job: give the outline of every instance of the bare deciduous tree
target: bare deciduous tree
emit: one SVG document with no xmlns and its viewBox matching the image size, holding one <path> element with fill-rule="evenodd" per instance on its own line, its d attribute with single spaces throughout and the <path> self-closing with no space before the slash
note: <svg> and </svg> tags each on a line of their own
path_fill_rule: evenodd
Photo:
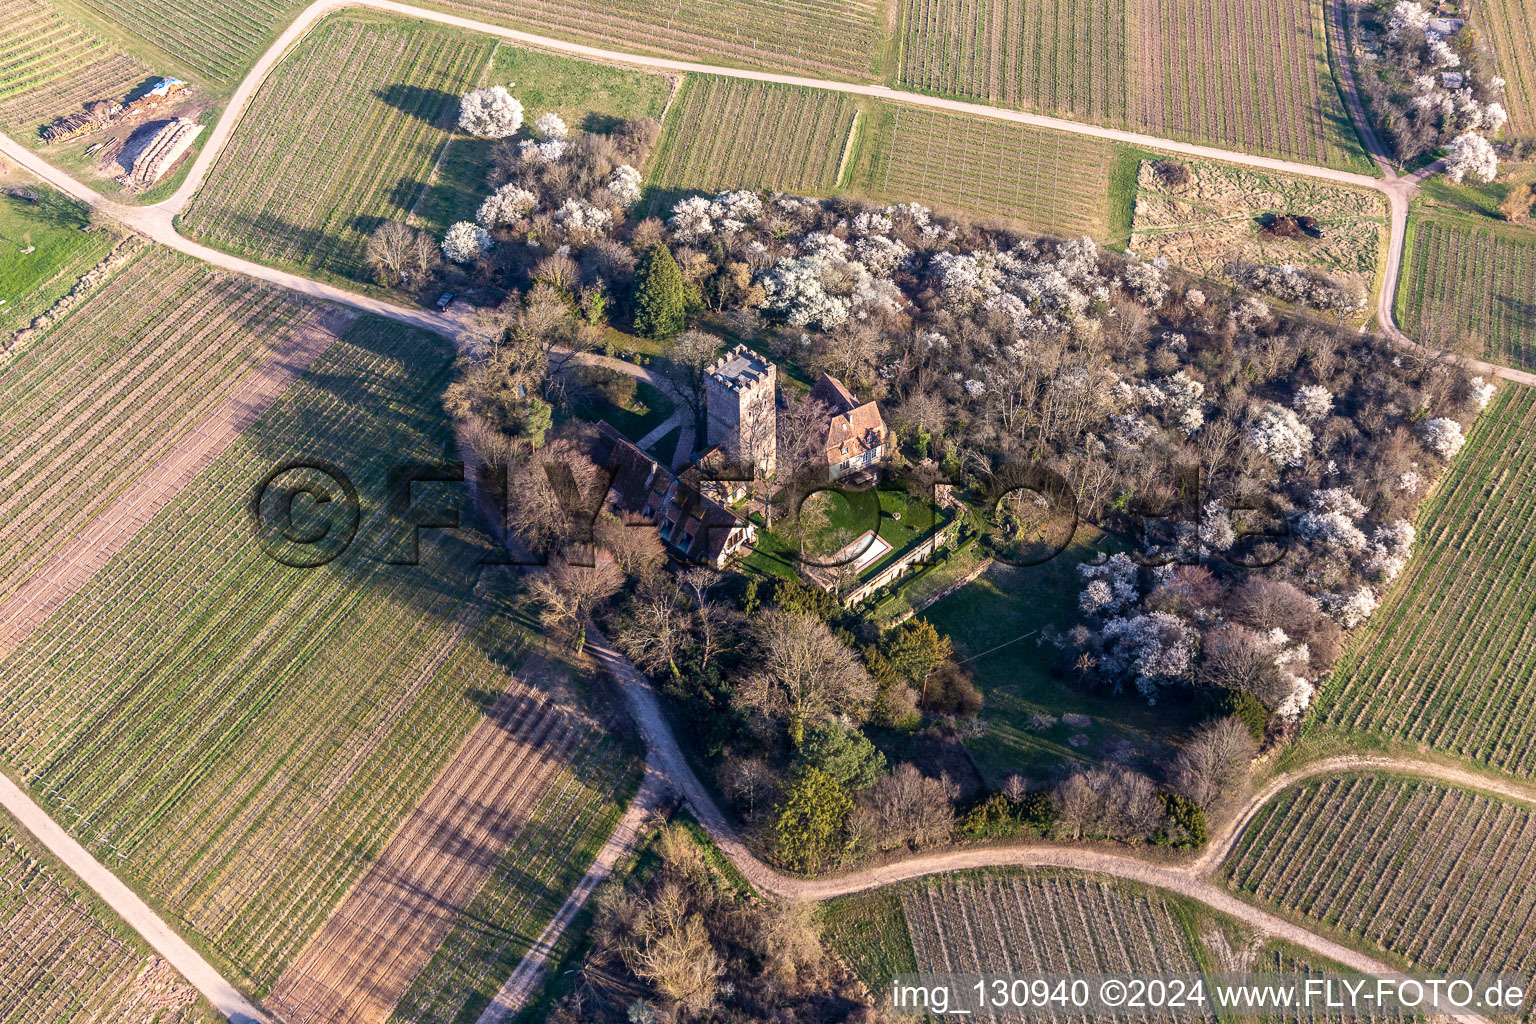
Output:
<svg viewBox="0 0 1536 1024">
<path fill-rule="evenodd" d="M 887 849 L 904 844 L 919 847 L 947 839 L 954 822 L 954 801 L 958 795 L 958 788 L 946 775 L 936 779 L 925 776 L 911 763 L 903 763 L 869 789 L 862 807 L 869 816 L 872 832 L 879 846 Z"/>
<path fill-rule="evenodd" d="M 585 647 L 587 618 L 597 606 L 617 593 L 623 585 L 624 575 L 610 554 L 597 550 L 590 566 L 576 565 L 560 555 L 552 556 L 546 569 L 532 577 L 529 588 L 541 607 L 541 617 L 547 628 L 568 640 L 578 653 Z"/>
<path fill-rule="evenodd" d="M 1244 775 L 1258 748 L 1247 726 L 1236 717 L 1228 717 L 1207 724 L 1197 731 L 1175 758 L 1172 768 L 1173 781 L 1176 788 L 1202 808 L 1208 810 L 1222 794 L 1235 785 Z"/>
<path fill-rule="evenodd" d="M 678 886 L 668 884 L 654 898 L 643 900 L 636 909 L 632 941 L 622 946 L 620 952 L 626 964 L 636 976 L 652 983 L 661 995 L 691 1015 L 702 1015 L 714 1006 L 723 965 L 710 940 L 709 931 L 701 915 L 689 908 L 687 898 Z"/>
<path fill-rule="evenodd" d="M 379 283 L 391 287 L 402 284 L 408 287 L 414 287 L 424 281 L 439 264 L 440 248 L 430 234 L 398 222 L 388 221 L 381 225 L 370 234 L 365 245 L 364 260 L 373 272 Z"/>
<path fill-rule="evenodd" d="M 618 630 L 615 639 L 623 651 L 643 670 L 654 673 L 666 667 L 676 679 L 681 677 L 675 660 L 691 640 L 683 596 L 669 581 L 658 579 L 642 584 L 635 596 L 630 613 Z"/>
<path fill-rule="evenodd" d="M 820 619 L 773 608 L 759 617 L 751 630 L 759 656 L 758 669 L 741 682 L 736 698 L 749 709 L 784 720 L 794 744 L 801 742 L 807 725 L 840 714 L 861 722 L 867 715 L 876 688 L 857 656 Z"/>
</svg>

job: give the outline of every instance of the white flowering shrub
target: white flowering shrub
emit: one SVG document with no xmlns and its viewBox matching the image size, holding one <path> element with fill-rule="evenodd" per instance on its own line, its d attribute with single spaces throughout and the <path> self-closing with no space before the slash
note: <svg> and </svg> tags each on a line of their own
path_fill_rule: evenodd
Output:
<svg viewBox="0 0 1536 1024">
<path fill-rule="evenodd" d="M 1423 425 L 1422 432 L 1425 443 L 1431 450 L 1448 459 L 1454 457 L 1466 443 L 1460 423 L 1450 418 L 1432 418 Z"/>
<path fill-rule="evenodd" d="M 1199 538 L 1202 543 L 1213 549 L 1222 551 L 1230 549 L 1237 539 L 1230 512 L 1226 508 L 1220 501 L 1213 500 L 1203 505 L 1199 525 Z"/>
<path fill-rule="evenodd" d="M 1162 611 L 1109 619 L 1098 633 L 1103 649 L 1099 662 L 1100 670 L 1111 677 L 1134 679 L 1135 687 L 1150 704 L 1155 704 L 1163 687 L 1187 676 L 1193 666 L 1197 636 L 1196 630 L 1176 616 Z"/>
<path fill-rule="evenodd" d="M 1186 434 L 1192 434 L 1204 424 L 1203 401 L 1205 386 L 1181 370 L 1156 382 L 1142 382 L 1135 387 L 1138 397 L 1149 405 L 1164 409 L 1167 422 L 1180 429 Z"/>
<path fill-rule="evenodd" d="M 1268 322 L 1272 316 L 1272 311 L 1268 304 L 1257 298 L 1251 296 L 1242 300 L 1233 312 L 1233 318 L 1240 328 L 1247 330 L 1251 330 L 1261 324 Z"/>
<path fill-rule="evenodd" d="M 1469 176 L 1475 181 L 1486 183 L 1493 181 L 1498 172 L 1497 155 L 1488 139 L 1469 130 L 1457 136 L 1448 147 L 1445 169 L 1446 177 L 1454 183 L 1460 183 Z"/>
<path fill-rule="evenodd" d="M 1275 709 L 1275 713 L 1287 721 L 1297 721 L 1310 705 L 1315 694 L 1315 686 L 1304 678 L 1296 675 L 1289 675 L 1290 690 L 1280 701 Z"/>
<path fill-rule="evenodd" d="M 1486 382 L 1480 375 L 1470 379 L 1469 384 L 1473 400 L 1477 405 L 1479 410 L 1484 410 L 1491 402 L 1496 392 L 1496 388 L 1493 384 Z"/>
<path fill-rule="evenodd" d="M 534 127 L 542 137 L 548 140 L 563 140 L 568 138 L 569 130 L 562 118 L 554 112 L 548 112 L 535 119 Z"/>
<path fill-rule="evenodd" d="M 554 213 L 554 220 L 569 229 L 576 231 L 599 232 L 606 230 L 612 223 L 612 214 L 607 210 L 596 206 L 584 199 L 572 197 L 567 199 Z"/>
<path fill-rule="evenodd" d="M 668 222 L 674 236 L 679 242 L 692 242 L 713 233 L 714 225 L 710 210 L 710 200 L 696 196 L 687 198 L 675 204 Z"/>
<path fill-rule="evenodd" d="M 910 254 L 910 250 L 905 244 L 882 235 L 871 235 L 862 238 L 854 245 L 854 253 L 858 260 L 876 277 L 890 277 Z"/>
<path fill-rule="evenodd" d="M 668 222 L 677 241 L 694 242 L 719 230 L 729 234 L 738 231 L 761 217 L 763 210 L 762 200 L 756 193 L 744 190 L 720 192 L 713 200 L 698 196 L 686 198 L 675 205 Z M 803 201 L 794 200 L 796 208 Z M 782 200 L 792 197 L 777 197 Z"/>
<path fill-rule="evenodd" d="M 1304 385 L 1297 390 L 1293 400 L 1293 407 L 1302 418 L 1309 421 L 1323 420 L 1331 414 L 1334 402 L 1334 396 L 1330 390 L 1320 385 Z"/>
<path fill-rule="evenodd" d="M 1373 534 L 1368 556 L 1364 564 L 1365 571 L 1375 581 L 1384 585 L 1396 578 L 1406 566 L 1417 533 L 1410 522 L 1401 519 L 1378 527 Z"/>
<path fill-rule="evenodd" d="M 518 152 L 521 159 L 530 163 L 551 163 L 559 161 L 564 155 L 568 145 L 567 140 L 560 138 L 547 138 L 541 141 L 526 139 L 519 141 Z"/>
<path fill-rule="evenodd" d="M 1296 529 L 1299 536 L 1326 546 L 1352 551 L 1363 551 L 1366 547 L 1366 537 L 1356 522 L 1366 511 L 1365 506 L 1344 488 L 1329 488 L 1314 491 L 1309 499 L 1310 510 L 1299 518 Z"/>
<path fill-rule="evenodd" d="M 718 220 L 730 219 L 745 223 L 752 223 L 759 219 L 763 212 L 763 204 L 759 194 L 746 190 L 732 190 L 719 193 L 711 205 L 712 215 Z"/>
<path fill-rule="evenodd" d="M 615 168 L 605 187 L 622 206 L 629 207 L 638 202 L 642 195 L 642 175 L 634 166 L 622 164 Z"/>
<path fill-rule="evenodd" d="M 537 198 L 535 194 L 514 184 L 510 183 L 500 187 L 482 202 L 476 216 L 477 222 L 486 229 L 501 227 L 517 222 L 537 208 Z"/>
<path fill-rule="evenodd" d="M 1374 591 L 1368 587 L 1361 587 L 1347 595 L 1332 595 L 1325 603 L 1337 622 L 1346 629 L 1353 629 L 1365 623 L 1378 607 L 1378 600 Z"/>
<path fill-rule="evenodd" d="M 493 243 L 487 231 L 476 223 L 468 221 L 462 221 L 454 224 L 448 229 L 441 244 L 444 257 L 453 262 L 463 264 L 471 263 L 490 250 Z"/>
<path fill-rule="evenodd" d="M 1430 18 L 1429 12 L 1419 3 L 1409 0 L 1398 0 L 1387 18 L 1387 37 L 1394 41 L 1401 38 L 1406 30 L 1412 28 L 1423 30 L 1427 28 Z"/>
<path fill-rule="evenodd" d="M 814 255 L 782 259 L 761 278 L 768 297 L 764 308 L 770 312 L 782 315 L 790 325 L 798 327 L 817 327 L 825 329 L 847 322 L 851 312 L 851 300 L 828 293 L 825 279 L 826 261 Z"/>
<path fill-rule="evenodd" d="M 1250 423 L 1247 433 L 1247 440 L 1254 449 L 1279 466 L 1294 467 L 1302 464 L 1312 448 L 1314 438 L 1310 428 L 1301 422 L 1293 411 L 1271 402 L 1266 404 Z"/>
<path fill-rule="evenodd" d="M 889 212 L 873 211 L 864 211 L 855 216 L 852 223 L 852 228 L 855 233 L 862 236 L 881 235 L 889 233 L 894 228 L 894 221 Z"/>
<path fill-rule="evenodd" d="M 1121 272 L 1121 284 L 1141 302 L 1152 308 L 1160 307 L 1167 298 L 1170 291 L 1166 278 L 1169 262 L 1161 256 L 1146 261 L 1134 253 L 1130 253 L 1128 260 Z M 1201 295 L 1202 303 L 1205 296 Z"/>
<path fill-rule="evenodd" d="M 804 236 L 800 241 L 801 250 L 806 255 L 830 261 L 847 261 L 849 252 L 848 242 L 838 236 L 822 232 L 813 232 Z"/>
<path fill-rule="evenodd" d="M 1461 59 L 1449 45 L 1442 38 L 1433 38 L 1428 40 L 1428 53 L 1430 62 L 1433 66 L 1448 70 L 1461 66 Z"/>
<path fill-rule="evenodd" d="M 523 106 L 502 86 L 494 86 L 487 88 L 474 90 L 461 98 L 458 122 L 460 129 L 474 136 L 497 139 L 510 137 L 518 132 L 523 122 Z"/>
<path fill-rule="evenodd" d="M 1098 565 L 1086 563 L 1078 565 L 1077 571 L 1087 584 L 1080 598 L 1079 607 L 1087 614 L 1111 615 L 1133 607 L 1139 599 L 1138 566 L 1125 553 L 1116 553 Z"/>
</svg>

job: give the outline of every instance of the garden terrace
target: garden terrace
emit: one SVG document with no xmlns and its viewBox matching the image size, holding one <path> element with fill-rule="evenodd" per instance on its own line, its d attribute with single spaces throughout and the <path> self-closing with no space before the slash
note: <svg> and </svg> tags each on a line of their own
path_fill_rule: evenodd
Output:
<svg viewBox="0 0 1536 1024">
<path fill-rule="evenodd" d="M 946 210 L 1008 220 L 1026 229 L 1062 236 L 1087 234 L 1103 238 L 1109 227 L 1109 173 L 1116 149 L 1102 140 L 917 107 L 881 104 L 861 131 L 851 185 L 854 191 L 871 198 L 894 202 L 916 201 Z"/>
<path fill-rule="evenodd" d="M 420 565 L 390 565 L 408 552 L 384 507 L 387 460 L 433 460 L 452 450 L 452 437 L 437 399 L 451 369 L 447 345 L 412 329 L 369 319 L 359 321 L 195 482 L 185 489 L 59 612 L 0 665 L 8 696 L 0 710 L 0 759 L 99 858 L 205 945 L 210 956 L 258 993 L 266 991 L 384 845 L 483 713 L 483 695 L 505 687 L 508 652 L 465 639 L 477 561 L 487 549 L 462 531 L 422 545 Z M 357 540 L 332 562 L 313 570 L 281 565 L 253 539 L 248 508 L 253 489 L 273 468 L 293 458 L 320 459 L 344 470 L 361 494 Z"/>
<path fill-rule="evenodd" d="M 340 323 L 337 314 L 312 307 L 279 290 L 215 270 L 171 250 L 149 248 L 45 334 L 20 345 L 0 371 L 0 403 L 8 412 L 0 428 L 0 595 L 12 590 L 117 494 L 207 414 L 225 392 L 278 346 L 307 332 L 329 332 Z"/>
<path fill-rule="evenodd" d="M 1536 233 L 1488 226 L 1479 227 L 1456 220 L 1423 215 L 1414 217 L 1406 245 L 1405 264 L 1397 305 L 1404 329 L 1426 344 L 1459 352 L 1470 341 L 1473 354 L 1518 367 L 1536 370 Z"/>
<path fill-rule="evenodd" d="M 209 1024 L 218 1019 L 196 993 L 167 963 L 152 955 L 132 931 L 81 889 L 75 877 L 46 854 L 8 813 L 0 812 L 0 975 L 5 987 L 0 1003 L 6 1021 L 27 1024 L 61 1021 L 90 1021 L 96 1024 L 138 1024 L 151 1018 L 159 1024 Z"/>
<path fill-rule="evenodd" d="M 663 138 L 645 169 L 650 183 L 660 188 L 713 190 L 741 188 L 819 195 L 829 194 L 837 185 L 840 163 L 854 125 L 855 105 L 846 94 L 713 76 L 689 76 L 678 89 L 667 113 Z"/>
<path fill-rule="evenodd" d="M 1423 780 L 1360 773 L 1319 778 L 1281 792 L 1254 817 L 1223 864 L 1222 875 L 1234 890 L 1309 924 L 1337 931 L 1351 944 L 1379 950 L 1416 969 L 1461 973 L 1528 974 L 1536 963 L 1528 926 L 1536 901 L 1530 878 L 1536 859 L 1536 817 L 1529 808 Z"/>
<path fill-rule="evenodd" d="M 60 117 L 80 111 L 87 104 L 98 100 L 118 100 L 151 75 L 148 69 L 134 59 L 112 49 L 81 26 L 66 20 L 44 0 L 0 0 L 0 127 L 24 139 L 34 140 L 40 127 Z"/>
<path fill-rule="evenodd" d="M 876 74 L 885 28 L 885 5 L 878 0 L 707 0 L 680 5 L 668 0 L 641 0 L 618 7 L 603 0 L 428 0 L 427 6 L 532 31 L 629 51 L 839 79 L 866 80 Z"/>
<path fill-rule="evenodd" d="M 1536 391 L 1506 384 L 1476 425 L 1455 464 L 1419 511 L 1415 554 L 1328 683 L 1313 714 L 1313 725 L 1348 733 L 1364 732 L 1444 751 L 1523 778 L 1536 774 L 1536 708 L 1529 696 L 1536 673 L 1536 595 L 1529 584 L 1536 567 Z"/>
<path fill-rule="evenodd" d="M 478 80 L 493 44 L 486 37 L 349 12 L 333 16 L 315 27 L 268 77 L 183 218 L 183 229 L 191 236 L 231 253 L 314 276 L 367 279 L 361 257 L 367 234 L 384 221 L 403 221 L 418 200 L 457 115 L 459 96 Z"/>
<path fill-rule="evenodd" d="M 916 91 L 968 97 L 1005 106 L 1030 108 L 1092 122 L 1125 125 L 1127 118 L 1126 0 L 1071 0 L 1067 3 L 1042 4 L 1008 0 L 966 3 L 962 0 L 902 0 L 898 83 Z"/>
</svg>

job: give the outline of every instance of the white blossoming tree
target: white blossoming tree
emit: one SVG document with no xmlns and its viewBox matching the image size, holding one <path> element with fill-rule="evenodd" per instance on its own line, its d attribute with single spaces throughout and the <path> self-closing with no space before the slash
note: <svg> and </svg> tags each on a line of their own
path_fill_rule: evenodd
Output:
<svg viewBox="0 0 1536 1024">
<path fill-rule="evenodd" d="M 563 140 L 568 138 L 569 130 L 562 118 L 554 112 L 548 112 L 539 116 L 534 123 L 535 129 L 546 139 L 558 139 Z"/>
<path fill-rule="evenodd" d="M 458 123 L 461 130 L 478 137 L 498 139 L 512 136 L 522 127 L 524 113 L 522 104 L 510 94 L 506 88 L 500 85 L 474 90 L 461 98 Z"/>
<path fill-rule="evenodd" d="M 1455 420 L 1447 418 L 1432 418 L 1425 423 L 1422 431 L 1425 443 L 1429 448 L 1447 459 L 1452 458 L 1458 453 L 1465 443 L 1465 439 L 1460 423 Z"/>
<path fill-rule="evenodd" d="M 487 231 L 478 224 L 468 221 L 454 223 L 447 231 L 442 242 L 442 250 L 445 258 L 455 263 L 464 264 L 472 263 L 491 248 L 493 243 Z"/>
<path fill-rule="evenodd" d="M 1310 429 L 1300 421 L 1295 412 L 1271 402 L 1266 404 L 1253 419 L 1249 426 L 1247 437 L 1250 444 L 1258 451 L 1277 465 L 1291 467 L 1301 465 L 1313 447 L 1313 435 Z"/>
<path fill-rule="evenodd" d="M 1366 547 L 1366 536 L 1356 523 L 1366 510 L 1365 506 L 1345 488 L 1329 488 L 1314 491 L 1309 499 L 1310 510 L 1301 516 L 1297 524 L 1297 533 L 1304 538 L 1327 546 L 1362 552 Z"/>
<path fill-rule="evenodd" d="M 1485 381 L 1483 377 L 1477 376 L 1470 379 L 1469 384 L 1472 397 L 1480 410 L 1485 410 L 1492 400 L 1496 392 L 1496 387 L 1492 384 Z"/>
<path fill-rule="evenodd" d="M 482 202 L 475 219 L 484 229 L 493 229 L 515 223 L 537 208 L 537 198 L 532 192 L 510 183 L 500 187 Z"/>
<path fill-rule="evenodd" d="M 621 164 L 615 168 L 606 186 L 607 190 L 612 193 L 621 205 L 628 207 L 639 201 L 642 194 L 642 175 L 636 168 L 628 164 Z"/>
<path fill-rule="evenodd" d="M 1300 416 L 1309 421 L 1316 421 L 1324 419 L 1332 412 L 1335 397 L 1329 389 L 1320 385 L 1304 385 L 1297 390 L 1293 400 L 1293 406 Z"/>
<path fill-rule="evenodd" d="M 1492 145 L 1487 138 L 1470 131 L 1457 135 L 1448 148 L 1445 169 L 1446 177 L 1453 182 L 1460 183 L 1469 176 L 1475 181 L 1486 183 L 1493 181 L 1498 172 L 1498 160 Z"/>
</svg>

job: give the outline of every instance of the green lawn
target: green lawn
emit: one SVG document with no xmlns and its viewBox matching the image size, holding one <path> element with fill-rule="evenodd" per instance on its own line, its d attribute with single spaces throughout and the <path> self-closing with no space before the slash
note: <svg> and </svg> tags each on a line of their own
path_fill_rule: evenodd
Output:
<svg viewBox="0 0 1536 1024">
<path fill-rule="evenodd" d="M 806 546 L 807 557 L 820 562 L 831 562 L 835 555 L 862 534 L 875 529 L 881 539 L 890 545 L 889 550 L 863 567 L 858 575 L 866 579 L 876 574 L 918 544 L 949 519 L 915 496 L 900 490 L 859 491 L 849 495 L 833 491 L 823 492 L 808 499 L 805 508 L 809 516 L 812 503 L 820 503 L 825 510 L 825 516 L 812 523 Z M 798 547 L 798 534 L 789 523 L 785 523 L 786 541 Z M 876 500 L 879 507 L 878 517 L 875 511 Z"/>
<path fill-rule="evenodd" d="M 38 196 L 38 203 L 0 193 L 0 339 L 26 324 L 72 288 L 81 275 L 103 257 L 117 236 L 105 229 L 82 230 L 91 224 L 86 208 L 45 187 L 15 180 L 0 179 L 0 186 L 25 189 Z"/>
<path fill-rule="evenodd" d="M 480 85 L 505 85 L 524 106 L 526 124 L 550 110 L 560 115 L 572 130 L 606 132 L 622 119 L 643 117 L 660 118 L 672 89 L 671 80 L 663 75 L 593 63 L 502 44 L 495 51 Z M 496 142 L 455 134 L 413 216 L 413 224 L 439 233 L 456 221 L 470 219 L 489 190 L 486 183 Z"/>
<path fill-rule="evenodd" d="M 1103 535 L 1083 524 L 1072 546 L 1048 564 L 1030 567 L 994 565 L 977 580 L 931 606 L 923 615 L 938 629 L 952 637 L 960 654 L 974 671 L 976 684 L 986 700 L 982 715 L 987 731 L 967 744 L 987 784 L 998 787 L 1012 773 L 1043 782 L 1062 761 L 1096 763 L 1102 760 L 1107 743 L 1128 742 L 1136 753 L 1133 763 L 1144 763 L 1159 753 L 1167 739 L 1188 729 L 1195 719 L 1174 700 L 1151 708 L 1135 693 L 1117 696 L 1088 691 L 1071 678 L 1052 676 L 1053 650 L 1037 646 L 1040 629 L 1066 629 L 1076 622 L 1075 600 L 1081 586 L 1075 566 L 1091 555 Z M 1071 727 L 1058 721 L 1064 713 L 1086 714 L 1093 720 L 1088 727 Z M 1057 724 L 1039 732 L 1031 727 L 1032 715 L 1052 715 Z M 1081 732 L 1089 741 L 1081 748 L 1071 746 L 1068 739 Z"/>
<path fill-rule="evenodd" d="M 592 422 L 605 420 L 630 439 L 637 441 L 664 422 L 673 413 L 674 403 L 656 387 L 643 381 L 638 383 L 635 399 L 623 407 L 617 406 L 597 395 L 590 395 L 572 403 L 564 412 L 555 414 L 556 423 L 573 420 Z"/>
</svg>

